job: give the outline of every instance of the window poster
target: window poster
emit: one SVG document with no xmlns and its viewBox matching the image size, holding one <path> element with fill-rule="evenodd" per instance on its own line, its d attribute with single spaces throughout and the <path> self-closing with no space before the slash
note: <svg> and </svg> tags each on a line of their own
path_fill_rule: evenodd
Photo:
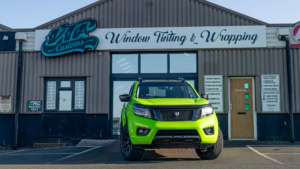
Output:
<svg viewBox="0 0 300 169">
<path fill-rule="evenodd" d="M 48 81 L 47 84 L 47 89 L 46 93 L 47 91 L 46 105 L 46 109 L 49 110 L 55 110 L 56 108 L 56 81 Z"/>
<path fill-rule="evenodd" d="M 85 87 L 84 85 L 84 81 L 75 81 L 75 110 L 79 110 L 77 109 L 81 110 L 84 109 L 84 95 L 85 95 L 84 91 Z"/>
<path fill-rule="evenodd" d="M 261 78 L 261 90 L 262 108 L 262 112 L 280 112 L 280 79 L 279 75 L 262 75 Z"/>
<path fill-rule="evenodd" d="M 207 93 L 209 102 L 211 103 L 213 107 L 216 112 L 222 112 L 224 111 L 223 107 L 223 76 L 221 75 L 205 75 L 204 77 L 205 89 L 205 93 L 206 95 Z"/>
</svg>

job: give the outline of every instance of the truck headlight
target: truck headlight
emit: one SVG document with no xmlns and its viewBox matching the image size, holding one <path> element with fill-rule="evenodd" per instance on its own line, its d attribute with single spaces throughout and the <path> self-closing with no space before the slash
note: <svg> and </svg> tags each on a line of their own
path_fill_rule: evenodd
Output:
<svg viewBox="0 0 300 169">
<path fill-rule="evenodd" d="M 147 118 L 152 118 L 151 114 L 151 110 L 150 110 L 146 108 L 142 108 L 135 106 L 133 106 L 133 111 L 135 115 Z"/>
<path fill-rule="evenodd" d="M 214 111 L 212 106 L 208 106 L 198 109 L 198 118 L 206 117 L 207 116 L 212 115 Z"/>
</svg>

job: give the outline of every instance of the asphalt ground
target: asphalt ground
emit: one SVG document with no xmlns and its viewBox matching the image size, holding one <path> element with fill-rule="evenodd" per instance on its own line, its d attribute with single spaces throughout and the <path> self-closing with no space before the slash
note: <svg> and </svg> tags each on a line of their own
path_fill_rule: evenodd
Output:
<svg viewBox="0 0 300 169">
<path fill-rule="evenodd" d="M 50 168 L 75 169 L 104 168 L 124 168 L 128 169 L 141 168 L 145 169 L 148 168 L 154 169 L 159 168 L 169 169 L 186 168 L 191 168 L 228 169 L 226 168 L 238 169 L 242 168 L 249 169 L 257 169 L 261 168 L 265 169 L 284 168 L 300 168 L 300 144 L 278 143 L 267 143 L 251 145 L 246 143 L 238 143 L 240 142 L 226 144 L 222 153 L 218 159 L 210 161 L 208 160 L 200 160 L 194 151 L 190 149 L 171 149 L 147 150 L 142 161 L 133 162 L 125 161 L 119 151 L 119 141 L 116 141 L 110 144 L 102 146 L 86 146 L 60 147 L 48 148 L 30 149 L 8 150 L 0 150 L 0 168 L 10 169 L 11 168 L 26 168 L 30 169 L 35 168 L 39 168 L 43 169 Z"/>
</svg>

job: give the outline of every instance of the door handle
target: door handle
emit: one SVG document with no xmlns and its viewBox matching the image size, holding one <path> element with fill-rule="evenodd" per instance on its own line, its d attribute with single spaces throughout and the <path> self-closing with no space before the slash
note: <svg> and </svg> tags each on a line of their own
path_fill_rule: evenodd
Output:
<svg viewBox="0 0 300 169">
<path fill-rule="evenodd" d="M 238 112 L 239 115 L 243 115 L 247 113 L 245 112 Z"/>
</svg>

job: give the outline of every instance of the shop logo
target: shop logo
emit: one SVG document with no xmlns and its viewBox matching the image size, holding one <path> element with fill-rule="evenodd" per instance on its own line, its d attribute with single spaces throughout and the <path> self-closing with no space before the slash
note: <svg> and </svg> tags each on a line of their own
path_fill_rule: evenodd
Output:
<svg viewBox="0 0 300 169">
<path fill-rule="evenodd" d="M 300 47 L 300 22 L 296 23 L 291 32 L 292 41 L 290 42 L 292 43 L 291 46 L 292 47 Z"/>
<path fill-rule="evenodd" d="M 46 40 L 43 43 L 41 49 L 43 55 L 49 57 L 53 57 L 67 54 L 76 52 L 80 52 L 82 53 L 87 49 L 95 50 L 98 44 L 99 40 L 96 36 L 89 36 L 89 32 L 94 31 L 97 27 L 97 21 L 94 19 L 85 19 L 87 20 L 83 20 L 71 25 L 67 23 L 63 24 L 57 28 L 51 30 L 49 34 L 46 36 Z"/>
</svg>

